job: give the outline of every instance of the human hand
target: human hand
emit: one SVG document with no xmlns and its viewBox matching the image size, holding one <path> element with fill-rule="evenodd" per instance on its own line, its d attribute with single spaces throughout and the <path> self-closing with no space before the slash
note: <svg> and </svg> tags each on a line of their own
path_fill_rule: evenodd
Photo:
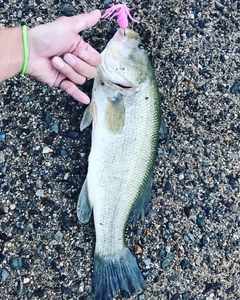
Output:
<svg viewBox="0 0 240 300">
<path fill-rule="evenodd" d="M 27 70 L 27 73 L 32 75 L 51 86 L 58 87 L 64 90 L 74 98 L 79 101 L 85 104 L 89 103 L 89 97 L 77 88 L 76 84 L 83 84 L 87 78 L 94 78 L 97 72 L 96 68 L 101 62 L 101 55 L 80 37 L 78 33 L 79 32 L 95 25 L 102 15 L 99 9 L 86 14 L 82 14 L 70 17 L 62 17 L 51 23 L 37 26 L 28 30 L 29 58 Z"/>
</svg>

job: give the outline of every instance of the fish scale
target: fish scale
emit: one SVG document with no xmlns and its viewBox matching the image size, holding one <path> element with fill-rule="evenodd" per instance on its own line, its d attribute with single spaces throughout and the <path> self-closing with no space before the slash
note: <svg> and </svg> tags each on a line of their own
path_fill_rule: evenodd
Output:
<svg viewBox="0 0 240 300">
<path fill-rule="evenodd" d="M 124 32 L 120 29 L 110 41 L 102 54 L 102 63 L 94 80 L 91 105 L 86 109 L 81 125 L 81 129 L 85 128 L 92 121 L 92 143 L 89 159 L 87 176 L 79 197 L 78 206 L 78 216 L 80 221 L 84 223 L 88 221 L 93 210 L 96 240 L 94 259 L 94 277 L 93 282 L 95 293 L 95 299 L 100 300 L 113 299 L 122 289 L 130 295 L 144 291 L 145 283 L 136 261 L 126 246 L 124 237 L 127 221 L 143 216 L 149 200 L 151 191 L 153 163 L 155 156 L 161 120 L 160 113 L 159 92 L 147 54 L 139 50 L 140 38 L 138 34 L 127 28 Z"/>
</svg>

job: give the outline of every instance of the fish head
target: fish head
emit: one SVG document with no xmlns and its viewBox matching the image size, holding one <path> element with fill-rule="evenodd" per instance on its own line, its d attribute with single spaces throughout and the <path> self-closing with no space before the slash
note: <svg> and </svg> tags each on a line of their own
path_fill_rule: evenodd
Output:
<svg viewBox="0 0 240 300">
<path fill-rule="evenodd" d="M 149 78 L 152 73 L 151 67 L 147 53 L 142 44 L 139 34 L 130 29 L 126 28 L 120 28 L 109 42 L 106 47 L 101 54 L 102 58 L 102 62 L 98 69 L 98 70 L 103 82 L 109 86 L 122 90 L 127 91 L 139 91 L 149 82 Z"/>
</svg>

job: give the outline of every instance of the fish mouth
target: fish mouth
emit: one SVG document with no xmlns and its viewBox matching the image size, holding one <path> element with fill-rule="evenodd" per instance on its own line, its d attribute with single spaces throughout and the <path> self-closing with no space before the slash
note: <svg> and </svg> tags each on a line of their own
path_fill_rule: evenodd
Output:
<svg viewBox="0 0 240 300">
<path fill-rule="evenodd" d="M 110 81 L 108 81 L 109 85 L 113 86 L 117 86 L 115 87 L 126 90 L 130 90 L 135 88 L 134 86 L 121 83 L 114 82 Z"/>
<path fill-rule="evenodd" d="M 123 89 L 130 89 L 134 87 L 132 86 L 128 86 L 116 83 L 111 83 Z"/>
</svg>

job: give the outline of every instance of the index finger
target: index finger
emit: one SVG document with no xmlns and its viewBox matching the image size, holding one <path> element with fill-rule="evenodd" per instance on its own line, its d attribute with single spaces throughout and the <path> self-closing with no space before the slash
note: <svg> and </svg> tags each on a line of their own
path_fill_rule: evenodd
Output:
<svg viewBox="0 0 240 300">
<path fill-rule="evenodd" d="M 91 27 L 95 25 L 99 20 L 101 16 L 101 11 L 99 10 L 94 10 L 89 13 L 84 14 L 80 14 L 75 16 L 69 17 L 73 19 L 74 24 L 73 24 L 75 32 L 78 33 L 81 31 Z"/>
</svg>

